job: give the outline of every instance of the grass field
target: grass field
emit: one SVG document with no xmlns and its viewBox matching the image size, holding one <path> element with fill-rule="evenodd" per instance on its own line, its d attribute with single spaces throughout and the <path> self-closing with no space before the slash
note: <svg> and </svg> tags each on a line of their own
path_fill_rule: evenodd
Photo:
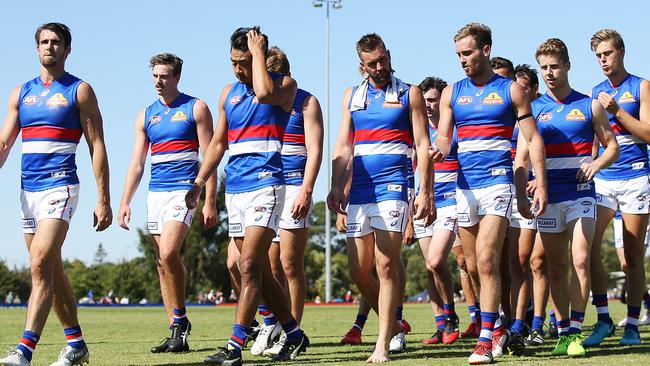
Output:
<svg viewBox="0 0 650 366">
<path fill-rule="evenodd" d="M 151 354 L 148 350 L 166 336 L 166 326 L 162 308 L 80 308 L 79 315 L 85 338 L 91 350 L 91 365 L 202 365 L 203 358 L 214 351 L 215 347 L 222 346 L 231 331 L 234 307 L 209 308 L 203 307 L 190 307 L 187 312 L 194 326 L 190 339 L 191 352 L 183 354 Z M 315 365 L 328 364 L 345 365 L 362 364 L 370 353 L 377 334 L 377 317 L 370 316 L 365 328 L 363 346 L 342 346 L 338 344 L 340 337 L 350 328 L 356 314 L 356 306 L 307 306 L 302 326 L 310 337 L 311 345 L 307 353 L 288 365 Z M 406 352 L 392 357 L 391 365 L 467 365 L 467 358 L 473 347 L 475 341 L 460 339 L 456 344 L 449 346 L 425 346 L 420 342 L 431 335 L 434 321 L 427 304 L 407 304 L 403 313 L 414 329 L 407 337 L 408 343 Z M 588 351 L 588 357 L 580 359 L 558 358 L 549 358 L 551 349 L 555 342 L 550 341 L 542 347 L 528 350 L 526 356 L 505 356 L 497 363 L 523 365 L 650 365 L 650 326 L 641 327 L 642 345 L 634 347 L 618 347 L 617 343 L 623 330 L 617 329 L 617 336 L 607 339 L 602 348 Z M 64 344 L 64 336 L 56 318 L 52 312 L 34 356 L 32 366 L 48 365 L 55 360 Z M 0 308 L 0 349 L 13 347 L 22 333 L 24 323 L 25 309 L 13 309 Z M 254 357 L 244 350 L 245 365 L 265 365 L 270 363 L 267 359 Z M 610 306 L 616 322 L 625 314 L 625 305 L 613 301 Z M 461 328 L 466 327 L 468 315 L 465 305 L 459 305 L 458 310 L 461 320 Z M 585 334 L 595 321 L 595 313 L 591 305 L 587 314 Z"/>
</svg>

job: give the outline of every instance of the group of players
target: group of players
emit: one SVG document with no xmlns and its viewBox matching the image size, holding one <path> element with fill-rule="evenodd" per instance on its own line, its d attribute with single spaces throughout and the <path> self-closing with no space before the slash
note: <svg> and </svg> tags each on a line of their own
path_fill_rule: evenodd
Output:
<svg viewBox="0 0 650 366">
<path fill-rule="evenodd" d="M 614 30 L 605 29 L 592 36 L 591 46 L 607 79 L 595 87 L 589 97 L 572 89 L 567 78 L 571 66 L 566 44 L 554 37 L 538 46 L 535 56 L 549 92 L 540 97 L 536 72 L 527 65 L 501 68 L 498 59 L 491 65 L 491 30 L 485 25 L 470 22 L 454 36 L 456 52 L 467 78 L 450 85 L 437 78 L 426 78 L 419 87 L 402 82 L 393 72 L 390 52 L 378 34 L 364 35 L 356 44 L 363 80 L 344 92 L 340 130 L 332 158 L 332 188 L 327 197 L 328 208 L 340 215 L 337 225 L 346 231 L 350 275 L 363 296 L 355 324 L 341 343 L 361 344 L 361 331 L 371 308 L 379 315 L 379 336 L 368 362 L 388 362 L 390 352 L 404 351 L 409 325 L 402 317 L 405 274 L 400 252 L 403 243 L 417 239 L 426 262 L 429 294 L 438 329 L 425 344 L 452 343 L 460 336 L 447 257 L 452 249 L 461 265 L 463 284 L 473 322 L 463 336 L 478 337 L 469 364 L 489 364 L 508 348 L 513 353 L 543 342 L 545 310 L 550 291 L 558 337 L 553 355 L 584 356 L 586 346 L 597 346 L 616 329 L 607 311 L 606 278 L 600 256 L 601 237 L 618 208 L 621 218 L 622 263 L 628 276 L 628 311 L 621 345 L 640 344 L 638 321 L 642 299 L 649 303 L 643 265 L 649 208 L 648 153 L 650 126 L 646 123 L 650 83 L 625 71 L 623 38 Z M 231 35 L 230 58 L 237 81 L 222 89 L 216 126 L 205 102 L 178 91 L 183 61 L 173 54 L 159 54 L 149 60 L 158 99 L 138 115 L 135 124 L 135 142 L 118 215 L 119 225 L 128 231 L 131 218 L 130 203 L 141 179 L 149 150 L 151 157 L 151 176 L 147 201 L 147 228 L 152 235 L 170 334 L 151 352 L 187 352 L 191 325 L 185 309 L 184 269 L 179 252 L 205 188 L 201 219 L 204 229 L 216 225 L 216 168 L 229 150 L 225 184 L 229 234 L 228 265 L 239 299 L 232 335 L 224 347 L 204 360 L 206 365 L 242 365 L 242 350 L 256 334 L 251 353 L 283 361 L 293 359 L 309 347 L 309 339 L 300 327 L 305 296 L 303 257 L 307 240 L 313 188 L 322 158 L 322 114 L 316 97 L 296 86 L 285 54 L 276 47 L 268 48 L 268 38 L 256 28 L 239 28 Z M 52 306 L 63 326 L 67 342 L 54 366 L 88 363 L 89 355 L 76 314 L 76 302 L 63 269 L 60 250 L 80 196 L 74 154 L 82 134 L 88 142 L 99 195 L 94 224 L 100 232 L 112 223 L 106 154 L 101 115 L 91 86 L 65 71 L 65 61 L 71 50 L 71 31 L 61 23 L 48 23 L 38 28 L 35 38 L 41 66 L 40 76 L 14 89 L 0 137 L 0 165 L 4 163 L 18 135 L 22 131 L 22 221 L 31 264 L 32 288 L 24 333 L 16 349 L 0 360 L 1 365 L 29 365 Z M 588 339 L 580 334 L 590 291 L 599 319 Z M 526 314 L 532 300 L 535 313 L 529 325 Z M 256 324 L 255 313 L 261 314 L 264 324 Z"/>
</svg>

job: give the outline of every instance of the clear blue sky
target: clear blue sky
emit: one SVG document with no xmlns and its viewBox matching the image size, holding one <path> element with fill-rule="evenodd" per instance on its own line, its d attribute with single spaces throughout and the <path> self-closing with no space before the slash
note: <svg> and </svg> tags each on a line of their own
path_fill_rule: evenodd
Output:
<svg viewBox="0 0 650 366">
<path fill-rule="evenodd" d="M 260 25 L 273 45 L 279 45 L 289 56 L 293 75 L 301 87 L 314 93 L 325 106 L 325 8 L 312 8 L 311 0 L 254 1 L 116 1 L 7 2 L 0 14 L 0 30 L 3 35 L 3 51 L 0 60 L 0 113 L 4 118 L 8 96 L 13 87 L 37 76 L 39 67 L 33 37 L 36 27 L 44 22 L 57 21 L 67 24 L 73 32 L 73 50 L 67 62 L 67 70 L 90 83 L 98 96 L 104 120 L 106 142 L 110 159 L 112 206 L 116 215 L 133 142 L 132 124 L 138 112 L 157 98 L 150 79 L 148 60 L 153 54 L 168 51 L 178 54 L 185 62 L 180 88 L 185 92 L 205 100 L 216 115 L 216 102 L 221 88 L 234 79 L 229 61 L 229 35 L 239 26 Z M 389 1 L 344 0 L 343 9 L 331 11 L 331 137 L 333 145 L 339 123 L 341 98 L 344 88 L 359 81 L 354 43 L 364 34 L 378 31 L 391 51 L 394 69 L 405 82 L 417 83 L 430 74 L 452 81 L 464 77 L 453 49 L 452 37 L 459 28 L 471 21 L 481 21 L 493 29 L 493 56 L 504 56 L 516 63 L 536 64 L 533 56 L 536 46 L 549 37 L 559 37 L 567 43 L 572 61 L 571 83 L 574 88 L 584 92 L 603 79 L 589 45 L 589 37 L 600 28 L 615 28 L 622 33 L 627 47 L 626 64 L 629 71 L 647 77 L 650 54 L 644 29 L 650 8 L 647 1 L 626 1 L 622 9 L 603 1 L 567 1 L 559 5 L 505 0 L 497 3 L 488 1 L 443 5 L 438 1 Z M 111 261 L 138 255 L 135 230 L 128 232 L 115 225 L 101 234 L 91 229 L 96 192 L 86 145 L 83 141 L 79 146 L 77 160 L 82 185 L 80 203 L 63 250 L 64 257 L 81 259 L 90 263 L 99 241 L 103 243 Z M 19 184 L 21 146 L 17 143 L 0 174 L 0 231 L 4 234 L 0 244 L 0 257 L 12 265 L 26 265 L 28 261 L 20 224 Z M 145 227 L 145 200 L 148 181 L 146 175 L 132 203 L 133 227 Z M 322 200 L 327 196 L 324 165 L 313 197 Z"/>
</svg>

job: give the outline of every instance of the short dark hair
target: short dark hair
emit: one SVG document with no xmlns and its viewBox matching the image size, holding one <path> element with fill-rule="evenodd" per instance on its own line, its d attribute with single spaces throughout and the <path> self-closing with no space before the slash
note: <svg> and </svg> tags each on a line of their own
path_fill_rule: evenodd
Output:
<svg viewBox="0 0 650 366">
<path fill-rule="evenodd" d="M 527 64 L 521 64 L 516 66 L 514 72 L 515 78 L 519 77 L 523 77 L 528 79 L 530 83 L 531 87 L 539 87 L 539 82 L 537 74 L 537 70 L 533 68 Z"/>
<path fill-rule="evenodd" d="M 37 46 L 40 41 L 40 35 L 43 30 L 53 31 L 59 38 L 63 40 L 64 44 L 64 47 L 71 47 L 72 38 L 70 30 L 66 25 L 61 23 L 55 22 L 46 23 L 38 27 L 35 33 L 35 39 Z"/>
<path fill-rule="evenodd" d="M 157 65 L 165 65 L 169 66 L 172 70 L 174 76 L 180 75 L 182 71 L 183 60 L 179 57 L 174 54 L 168 53 L 161 53 L 163 54 L 158 54 L 150 58 L 150 69 Z"/>
<path fill-rule="evenodd" d="M 252 27 L 241 27 L 235 30 L 231 36 L 230 40 L 231 42 L 231 50 L 234 49 L 244 52 L 249 51 L 247 33 L 252 30 L 256 30 L 256 31 L 260 32 L 266 41 L 265 55 L 268 51 L 268 37 L 262 33 L 259 26 L 254 26 Z"/>
<path fill-rule="evenodd" d="M 493 69 L 499 69 L 503 68 L 507 69 L 510 74 L 514 75 L 515 72 L 513 62 L 508 59 L 502 57 L 496 56 L 497 57 L 493 57 L 490 61 L 491 67 Z"/>
<path fill-rule="evenodd" d="M 431 89 L 435 89 L 442 93 L 443 89 L 448 85 L 446 81 L 442 80 L 441 78 L 435 77 L 431 76 L 433 77 L 426 77 L 418 86 L 422 93 L 426 93 L 427 91 Z"/>
<path fill-rule="evenodd" d="M 286 55 L 283 50 L 276 46 L 272 46 L 267 53 L 266 66 L 268 71 L 272 73 L 284 75 L 288 75 L 290 72 L 290 64 Z"/>
<path fill-rule="evenodd" d="M 367 35 L 362 36 L 356 44 L 356 51 L 360 57 L 362 52 L 371 52 L 379 48 L 385 51 L 386 47 L 382 39 L 377 33 L 365 34 Z"/>
<path fill-rule="evenodd" d="M 454 42 L 457 42 L 462 39 L 468 36 L 472 36 L 476 43 L 478 48 L 481 48 L 486 45 L 492 45 L 491 30 L 488 26 L 477 22 L 473 22 L 466 25 L 460 29 L 454 37 Z"/>
</svg>

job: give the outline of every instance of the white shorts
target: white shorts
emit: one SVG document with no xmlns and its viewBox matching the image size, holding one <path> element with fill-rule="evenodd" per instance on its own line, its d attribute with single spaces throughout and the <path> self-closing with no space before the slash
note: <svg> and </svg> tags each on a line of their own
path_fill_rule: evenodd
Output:
<svg viewBox="0 0 650 366">
<path fill-rule="evenodd" d="M 400 200 L 389 200 L 376 203 L 363 204 L 357 205 L 348 205 L 347 210 L 348 221 L 346 233 L 347 237 L 361 237 L 366 235 L 372 233 L 374 229 L 403 233 L 405 229 L 408 219 L 409 210 L 407 202 Z"/>
<path fill-rule="evenodd" d="M 56 187 L 42 191 L 33 192 L 21 190 L 20 201 L 21 199 L 22 224 L 24 233 L 35 233 L 39 221 L 45 219 L 57 219 L 65 221 L 69 224 L 78 205 L 80 184 Z"/>
<path fill-rule="evenodd" d="M 306 217 L 302 219 L 293 219 L 291 211 L 293 204 L 301 189 L 301 185 L 285 185 L 285 195 L 284 206 L 280 217 L 279 228 L 287 230 L 306 228 L 310 228 L 310 222 L 312 211 L 313 203 L 310 205 L 308 213 Z M 280 242 L 279 231 L 278 234 L 273 240 L 273 242 Z"/>
<path fill-rule="evenodd" d="M 613 222 L 614 236 L 614 245 L 616 249 L 624 249 L 623 234 L 623 227 L 622 218 L 614 218 Z M 645 239 L 645 245 L 647 248 L 650 244 L 650 236 L 648 232 L 650 229 L 650 220 L 648 223 Z"/>
<path fill-rule="evenodd" d="M 229 236 L 237 238 L 245 236 L 245 229 L 250 226 L 259 226 L 269 228 L 277 232 L 281 214 L 283 209 L 285 198 L 285 186 L 283 185 L 265 187 L 254 191 L 241 193 L 226 193 L 225 198 L 228 215 L 228 220 Z"/>
<path fill-rule="evenodd" d="M 524 229 L 537 230 L 536 222 L 536 218 L 530 219 L 524 218 L 519 212 L 518 210 L 516 197 L 513 197 L 512 204 L 512 213 L 510 219 L 510 227 Z"/>
<path fill-rule="evenodd" d="M 650 183 L 648 175 L 631 179 L 611 181 L 594 178 L 597 204 L 614 210 L 620 207 L 621 212 L 632 214 L 646 214 L 650 213 Z"/>
<path fill-rule="evenodd" d="M 149 191 L 147 195 L 147 228 L 150 234 L 158 235 L 162 234 L 164 223 L 168 221 L 177 221 L 185 223 L 190 228 L 196 209 L 189 210 L 186 205 L 185 196 L 188 190 L 176 190 L 174 191 Z"/>
<path fill-rule="evenodd" d="M 414 220 L 414 238 L 417 239 L 429 237 L 433 237 L 433 232 L 437 230 L 447 230 L 456 233 L 458 233 L 457 217 L 455 205 L 450 205 L 437 209 L 437 216 L 435 221 L 427 227 L 424 227 L 424 220 L 422 219 Z"/>
<path fill-rule="evenodd" d="M 568 223 L 579 218 L 590 218 L 595 220 L 596 216 L 595 198 L 587 197 L 574 200 L 565 201 L 557 203 L 548 204 L 544 213 L 537 217 L 537 229 L 539 232 L 558 233 L 565 231 Z"/>
<path fill-rule="evenodd" d="M 504 217 L 510 220 L 514 188 L 512 184 L 497 184 L 488 187 L 470 190 L 460 189 L 456 189 L 456 195 L 458 223 L 459 227 L 470 227 L 476 225 L 482 216 L 489 215 L 494 215 Z"/>
</svg>

